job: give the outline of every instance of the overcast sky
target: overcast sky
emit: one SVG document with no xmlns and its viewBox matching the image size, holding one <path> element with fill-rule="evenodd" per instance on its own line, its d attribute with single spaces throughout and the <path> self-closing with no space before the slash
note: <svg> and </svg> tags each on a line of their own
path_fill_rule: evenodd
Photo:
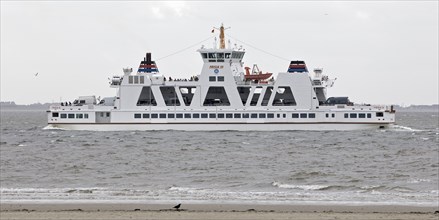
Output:
<svg viewBox="0 0 439 220">
<path fill-rule="evenodd" d="M 121 1 L 65 2 L 51 1 L 32 2 L 1 1 L 1 101 L 14 101 L 18 104 L 72 100 L 81 95 L 115 96 L 115 90 L 108 87 L 108 77 L 122 74 L 122 67 L 137 68 L 145 53 L 150 50 L 162 74 L 176 78 L 186 78 L 200 73 L 202 65 L 201 56 L 195 51 L 203 45 L 211 48 L 212 40 L 196 44 L 212 36 L 212 26 L 224 25 L 231 28 L 225 33 L 235 38 L 230 40 L 246 49 L 244 60 L 246 67 L 256 63 L 263 72 L 286 72 L 290 60 L 304 59 L 310 70 L 320 66 L 329 77 L 338 77 L 334 87 L 328 91 L 329 96 L 349 96 L 351 100 L 357 103 L 388 104 L 429 104 L 438 103 L 438 1 L 330 2 L 326 1 L 296 2 L 233 1 L 211 2 L 187 2 Z M 162 59 L 156 60 L 191 46 L 196 45 L 178 54 Z M 272 56 L 260 50 L 269 52 Z"/>
</svg>

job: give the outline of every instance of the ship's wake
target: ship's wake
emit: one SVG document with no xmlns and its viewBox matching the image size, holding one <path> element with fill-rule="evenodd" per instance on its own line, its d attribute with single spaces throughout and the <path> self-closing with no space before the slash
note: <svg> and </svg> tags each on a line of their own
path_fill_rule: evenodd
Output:
<svg viewBox="0 0 439 220">
<path fill-rule="evenodd" d="M 65 130 L 67 129 L 56 127 L 55 127 L 52 125 L 48 125 L 42 129 L 45 130 Z"/>
<path fill-rule="evenodd" d="M 399 125 L 390 125 L 389 128 L 389 130 L 394 131 L 399 131 L 414 132 L 419 132 L 424 130 L 416 129 L 410 127 Z"/>
</svg>

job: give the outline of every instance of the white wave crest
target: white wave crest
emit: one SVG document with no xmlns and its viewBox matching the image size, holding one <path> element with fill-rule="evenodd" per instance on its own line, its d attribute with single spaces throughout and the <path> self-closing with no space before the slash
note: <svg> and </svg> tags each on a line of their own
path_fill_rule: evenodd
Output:
<svg viewBox="0 0 439 220">
<path fill-rule="evenodd" d="M 416 132 L 422 131 L 424 130 L 414 129 L 406 126 L 396 125 L 392 125 L 388 128 L 391 130 L 396 131 L 401 131 Z"/>
<path fill-rule="evenodd" d="M 272 183 L 273 186 L 281 188 L 290 189 L 294 189 L 311 190 L 320 190 L 324 189 L 329 188 L 329 186 L 323 185 L 298 185 L 286 184 L 280 183 L 275 181 L 275 182 Z"/>
<path fill-rule="evenodd" d="M 411 183 L 415 183 L 428 182 L 432 182 L 430 181 L 432 180 L 428 179 L 415 178 L 411 179 L 410 179 L 406 182 Z"/>
</svg>

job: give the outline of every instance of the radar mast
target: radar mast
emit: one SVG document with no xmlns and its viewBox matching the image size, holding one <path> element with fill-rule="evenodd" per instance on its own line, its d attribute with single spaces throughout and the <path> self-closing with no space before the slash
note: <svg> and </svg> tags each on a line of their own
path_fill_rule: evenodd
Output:
<svg viewBox="0 0 439 220">
<path fill-rule="evenodd" d="M 230 29 L 230 27 L 224 28 L 223 22 L 220 27 L 221 28 L 217 28 L 215 27 L 213 28 L 220 31 L 219 37 L 220 39 L 220 49 L 224 49 L 226 48 L 225 43 L 225 36 L 224 31 L 228 29 Z"/>
</svg>

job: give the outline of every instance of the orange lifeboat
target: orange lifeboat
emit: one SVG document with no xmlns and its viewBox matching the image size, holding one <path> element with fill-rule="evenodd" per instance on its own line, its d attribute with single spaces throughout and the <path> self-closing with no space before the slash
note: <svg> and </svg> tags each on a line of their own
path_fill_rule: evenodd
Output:
<svg viewBox="0 0 439 220">
<path fill-rule="evenodd" d="M 245 67 L 246 73 L 246 75 L 244 76 L 246 80 L 265 80 L 271 77 L 272 75 L 272 73 L 262 73 L 262 71 L 259 71 L 259 70 L 256 64 L 253 67 L 252 74 L 250 74 L 250 67 Z"/>
</svg>

